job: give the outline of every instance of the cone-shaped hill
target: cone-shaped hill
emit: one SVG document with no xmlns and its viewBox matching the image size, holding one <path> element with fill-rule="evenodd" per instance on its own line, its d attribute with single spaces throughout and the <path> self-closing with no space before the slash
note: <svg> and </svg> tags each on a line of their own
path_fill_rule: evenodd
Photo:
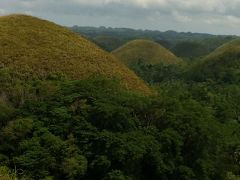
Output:
<svg viewBox="0 0 240 180">
<path fill-rule="evenodd" d="M 112 55 L 102 50 L 89 41 L 65 28 L 50 22 L 33 17 L 24 15 L 11 15 L 0 17 L 0 68 L 7 68 L 11 70 L 21 79 L 45 79 L 50 75 L 56 73 L 64 74 L 68 79 L 83 79 L 93 75 L 101 75 L 107 78 L 115 77 L 120 79 L 123 86 L 131 90 L 147 93 L 150 92 L 149 88 L 145 85 L 143 81 L 137 77 L 134 73 Z"/>
<path fill-rule="evenodd" d="M 195 66 L 193 70 L 192 74 L 194 74 L 196 80 L 203 81 L 207 79 L 213 79 L 222 82 L 233 82 L 240 81 L 240 39 L 237 39 L 225 44 L 217 49 L 211 53 Z"/>
<path fill-rule="evenodd" d="M 180 59 L 178 58 L 171 52 L 157 43 L 149 40 L 134 40 L 127 43 L 121 47 L 113 51 L 112 53 L 118 58 L 128 65 L 137 64 L 135 63 L 141 62 L 145 64 L 161 64 L 159 63 L 168 64 L 172 64 L 176 63 L 180 61 Z"/>
<path fill-rule="evenodd" d="M 224 56 L 226 57 L 227 53 L 232 54 L 240 53 L 240 39 L 236 39 L 221 46 L 211 53 L 204 59 L 208 60 L 213 59 L 218 59 Z"/>
</svg>

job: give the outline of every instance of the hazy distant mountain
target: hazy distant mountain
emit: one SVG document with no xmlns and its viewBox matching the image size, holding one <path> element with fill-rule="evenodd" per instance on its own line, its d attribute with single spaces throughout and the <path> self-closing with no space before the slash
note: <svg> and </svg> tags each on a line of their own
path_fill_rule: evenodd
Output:
<svg viewBox="0 0 240 180">
<path fill-rule="evenodd" d="M 75 32 L 81 33 L 107 51 L 111 51 L 119 47 L 127 42 L 131 40 L 138 39 L 147 39 L 152 40 L 157 42 L 163 46 L 169 49 L 178 56 L 183 57 L 192 58 L 204 56 L 223 44 L 232 40 L 236 38 L 236 36 L 220 35 L 215 35 L 200 33 L 183 32 L 167 31 L 165 32 L 149 30 L 136 30 L 127 28 L 95 27 L 86 27 L 74 26 L 70 28 Z"/>
</svg>

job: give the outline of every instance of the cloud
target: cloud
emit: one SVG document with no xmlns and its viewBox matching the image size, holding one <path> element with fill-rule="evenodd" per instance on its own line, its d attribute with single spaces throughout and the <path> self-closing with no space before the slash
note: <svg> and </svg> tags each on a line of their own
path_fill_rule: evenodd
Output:
<svg viewBox="0 0 240 180">
<path fill-rule="evenodd" d="M 238 17 L 230 15 L 225 15 L 227 16 L 222 16 L 212 17 L 208 19 L 207 18 L 204 22 L 210 25 L 226 26 L 226 25 L 230 27 L 239 27 L 240 25 L 240 17 Z"/>
<path fill-rule="evenodd" d="M 0 9 L 0 15 L 4 15 L 8 13 L 7 12 L 5 9 Z"/>
<path fill-rule="evenodd" d="M 90 0 L 92 1 L 86 0 L 70 0 L 70 1 L 83 5 L 97 6 L 98 5 L 103 6 L 113 4 L 123 5 L 127 5 L 139 7 L 146 8 L 150 8 L 150 7 L 158 5 L 159 6 L 165 5 L 167 2 L 167 0 Z"/>
<path fill-rule="evenodd" d="M 193 21 L 191 20 L 193 19 L 188 16 L 184 15 L 183 15 L 176 11 L 175 10 L 172 14 L 175 20 L 179 22 L 185 23 Z"/>
<path fill-rule="evenodd" d="M 65 7 L 74 6 L 79 8 L 88 7 L 94 7 L 92 8 L 100 7 L 109 8 L 107 7 L 117 6 L 120 8 L 125 7 L 130 8 L 141 8 L 151 10 L 160 10 L 167 9 L 170 13 L 173 11 L 181 12 L 202 13 L 210 12 L 213 13 L 220 14 L 231 11 L 234 13 L 238 12 L 240 16 L 239 10 L 240 6 L 240 0 L 208 0 L 204 2 L 199 0 L 8 0 L 6 4 L 6 2 L 1 5 L 2 2 L 0 2 L 1 7 L 8 6 L 8 8 L 14 7 L 24 9 L 36 9 L 40 7 L 48 9 L 49 7 L 54 5 L 56 9 L 60 9 L 61 6 Z"/>
<path fill-rule="evenodd" d="M 124 5 L 132 6 L 151 9 L 162 8 L 168 7 L 177 10 L 188 10 L 190 11 L 195 10 L 199 12 L 212 12 L 223 13 L 227 11 L 228 10 L 238 10 L 240 6 L 240 1 L 238 0 L 209 0 L 202 2 L 204 1 L 196 0 L 90 0 L 69 0 L 69 2 L 77 3 L 82 5 L 95 6 L 104 6 L 113 4 Z"/>
<path fill-rule="evenodd" d="M 240 26 L 239 20 L 240 16 L 240 0 L 209 0 L 205 1 L 195 0 L 6 0 L 8 1 L 0 0 L 0 14 L 13 13 L 28 13 L 48 19 L 64 25 L 71 25 L 75 24 L 84 25 L 90 25 L 94 26 L 99 25 L 124 27 L 128 27 L 148 29 L 170 29 L 182 31 L 198 31 L 216 33 L 232 33 L 239 34 L 238 30 Z M 232 29 L 228 29 L 229 25 Z"/>
</svg>

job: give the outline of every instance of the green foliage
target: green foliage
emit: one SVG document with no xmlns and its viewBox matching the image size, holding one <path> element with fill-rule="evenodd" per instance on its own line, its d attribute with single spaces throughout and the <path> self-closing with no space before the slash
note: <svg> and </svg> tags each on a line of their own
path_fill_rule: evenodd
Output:
<svg viewBox="0 0 240 180">
<path fill-rule="evenodd" d="M 233 173 L 229 172 L 227 175 L 226 179 L 229 180 L 239 180 L 240 178 L 239 176 L 235 176 Z"/>
<path fill-rule="evenodd" d="M 0 179 L 3 180 L 16 180 L 17 178 L 16 174 L 12 173 L 10 169 L 5 166 L 0 166 Z"/>
<path fill-rule="evenodd" d="M 6 124 L 14 115 L 14 109 L 5 103 L 4 103 L 0 101 L 0 127 L 4 126 L 2 125 L 6 125 Z"/>
<path fill-rule="evenodd" d="M 144 97 L 119 88 L 118 82 L 99 78 L 95 78 L 78 81 L 71 81 L 65 80 L 59 81 L 53 80 L 32 82 L 32 90 L 37 87 L 38 91 L 33 91 L 26 97 L 22 106 L 17 107 L 16 114 L 1 128 L 0 139 L 0 159 L 2 165 L 22 170 L 24 174 L 33 179 L 139 179 L 200 179 L 223 179 L 227 176 L 227 172 L 232 172 L 237 176 L 239 167 L 235 158 L 231 158 L 234 153 L 238 152 L 239 134 L 231 135 L 240 128 L 235 121 L 235 116 L 229 116 L 229 112 L 224 112 L 226 118 L 218 119 L 218 111 L 224 106 L 231 102 L 233 107 L 239 103 L 235 96 L 230 98 L 213 88 L 207 90 L 209 98 L 206 98 L 204 91 L 209 86 L 189 86 L 182 81 L 178 81 L 177 76 L 168 80 L 163 73 L 157 96 L 150 97 Z M 238 92 L 238 87 L 231 87 L 231 91 Z M 224 102 L 220 98 L 227 98 Z M 230 125 L 234 123 L 235 129 Z M 52 90 L 48 92 L 50 86 Z M 229 88 L 224 91 L 229 92 Z"/>
<path fill-rule="evenodd" d="M 200 57 L 206 54 L 206 52 L 208 52 L 206 44 L 198 42 L 184 41 L 182 42 L 177 43 L 173 49 L 173 51 L 177 56 L 182 57 L 189 58 Z"/>
<path fill-rule="evenodd" d="M 65 174 L 68 179 L 78 179 L 80 178 L 86 173 L 87 169 L 87 160 L 84 156 L 78 155 L 73 157 L 64 159 L 62 167 Z"/>
<path fill-rule="evenodd" d="M 186 70 L 185 69 L 187 65 L 183 64 L 168 64 L 162 63 L 154 65 L 147 65 L 141 62 L 138 63 L 131 66 L 131 67 L 135 72 L 135 73 L 141 77 L 150 84 L 155 85 L 153 84 L 158 84 L 164 82 L 170 82 L 175 80 L 179 80 L 183 79 L 183 75 Z"/>
<path fill-rule="evenodd" d="M 132 179 L 124 175 L 121 171 L 117 170 L 115 170 L 107 174 L 107 176 L 102 180 L 130 180 Z"/>
<path fill-rule="evenodd" d="M 103 49 L 109 52 L 110 52 L 116 49 L 122 45 L 122 44 L 126 42 L 125 41 L 118 38 L 119 37 L 113 37 L 104 35 L 101 35 L 94 37 L 93 42 L 94 42 L 98 45 Z"/>
</svg>

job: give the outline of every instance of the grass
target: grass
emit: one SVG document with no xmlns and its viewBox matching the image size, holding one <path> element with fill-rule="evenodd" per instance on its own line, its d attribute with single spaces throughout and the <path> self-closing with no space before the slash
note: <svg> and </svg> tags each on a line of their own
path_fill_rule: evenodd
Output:
<svg viewBox="0 0 240 180">
<path fill-rule="evenodd" d="M 240 76 L 240 39 L 237 39 L 225 44 L 218 48 L 200 61 L 195 65 L 192 71 L 192 74 L 198 74 L 197 78 L 200 79 L 216 79 L 220 81 L 221 82 L 229 82 L 234 83 L 239 81 Z"/>
<path fill-rule="evenodd" d="M 50 22 L 33 17 L 24 15 L 11 15 L 0 17 L 0 44 L 1 48 L 0 53 L 0 68 L 7 68 L 15 73 L 16 77 L 24 80 L 41 79 L 45 79 L 52 74 L 62 74 L 70 79 L 84 79 L 94 75 L 102 75 L 108 78 L 116 77 L 120 79 L 123 86 L 127 89 L 145 93 L 150 93 L 151 90 L 145 85 L 145 83 L 123 64 L 113 56 L 99 48 L 94 44 L 65 28 Z"/>
<path fill-rule="evenodd" d="M 235 53 L 233 54 L 240 53 L 240 39 L 235 39 L 230 42 L 226 43 L 218 48 L 203 59 L 207 60 L 214 59 L 218 59 L 219 56 L 223 56 L 224 54 Z"/>
<path fill-rule="evenodd" d="M 17 177 L 15 173 L 11 172 L 8 168 L 4 166 L 0 166 L 0 180 L 17 180 Z"/>
<path fill-rule="evenodd" d="M 159 44 L 155 42 L 147 40 L 134 40 L 127 43 L 121 47 L 117 49 L 112 52 L 116 57 L 122 60 L 125 64 L 129 65 L 137 63 L 140 61 L 146 64 L 158 64 L 162 63 L 167 64 L 172 64 L 180 62 L 180 59 L 177 57 L 171 52 Z"/>
</svg>

